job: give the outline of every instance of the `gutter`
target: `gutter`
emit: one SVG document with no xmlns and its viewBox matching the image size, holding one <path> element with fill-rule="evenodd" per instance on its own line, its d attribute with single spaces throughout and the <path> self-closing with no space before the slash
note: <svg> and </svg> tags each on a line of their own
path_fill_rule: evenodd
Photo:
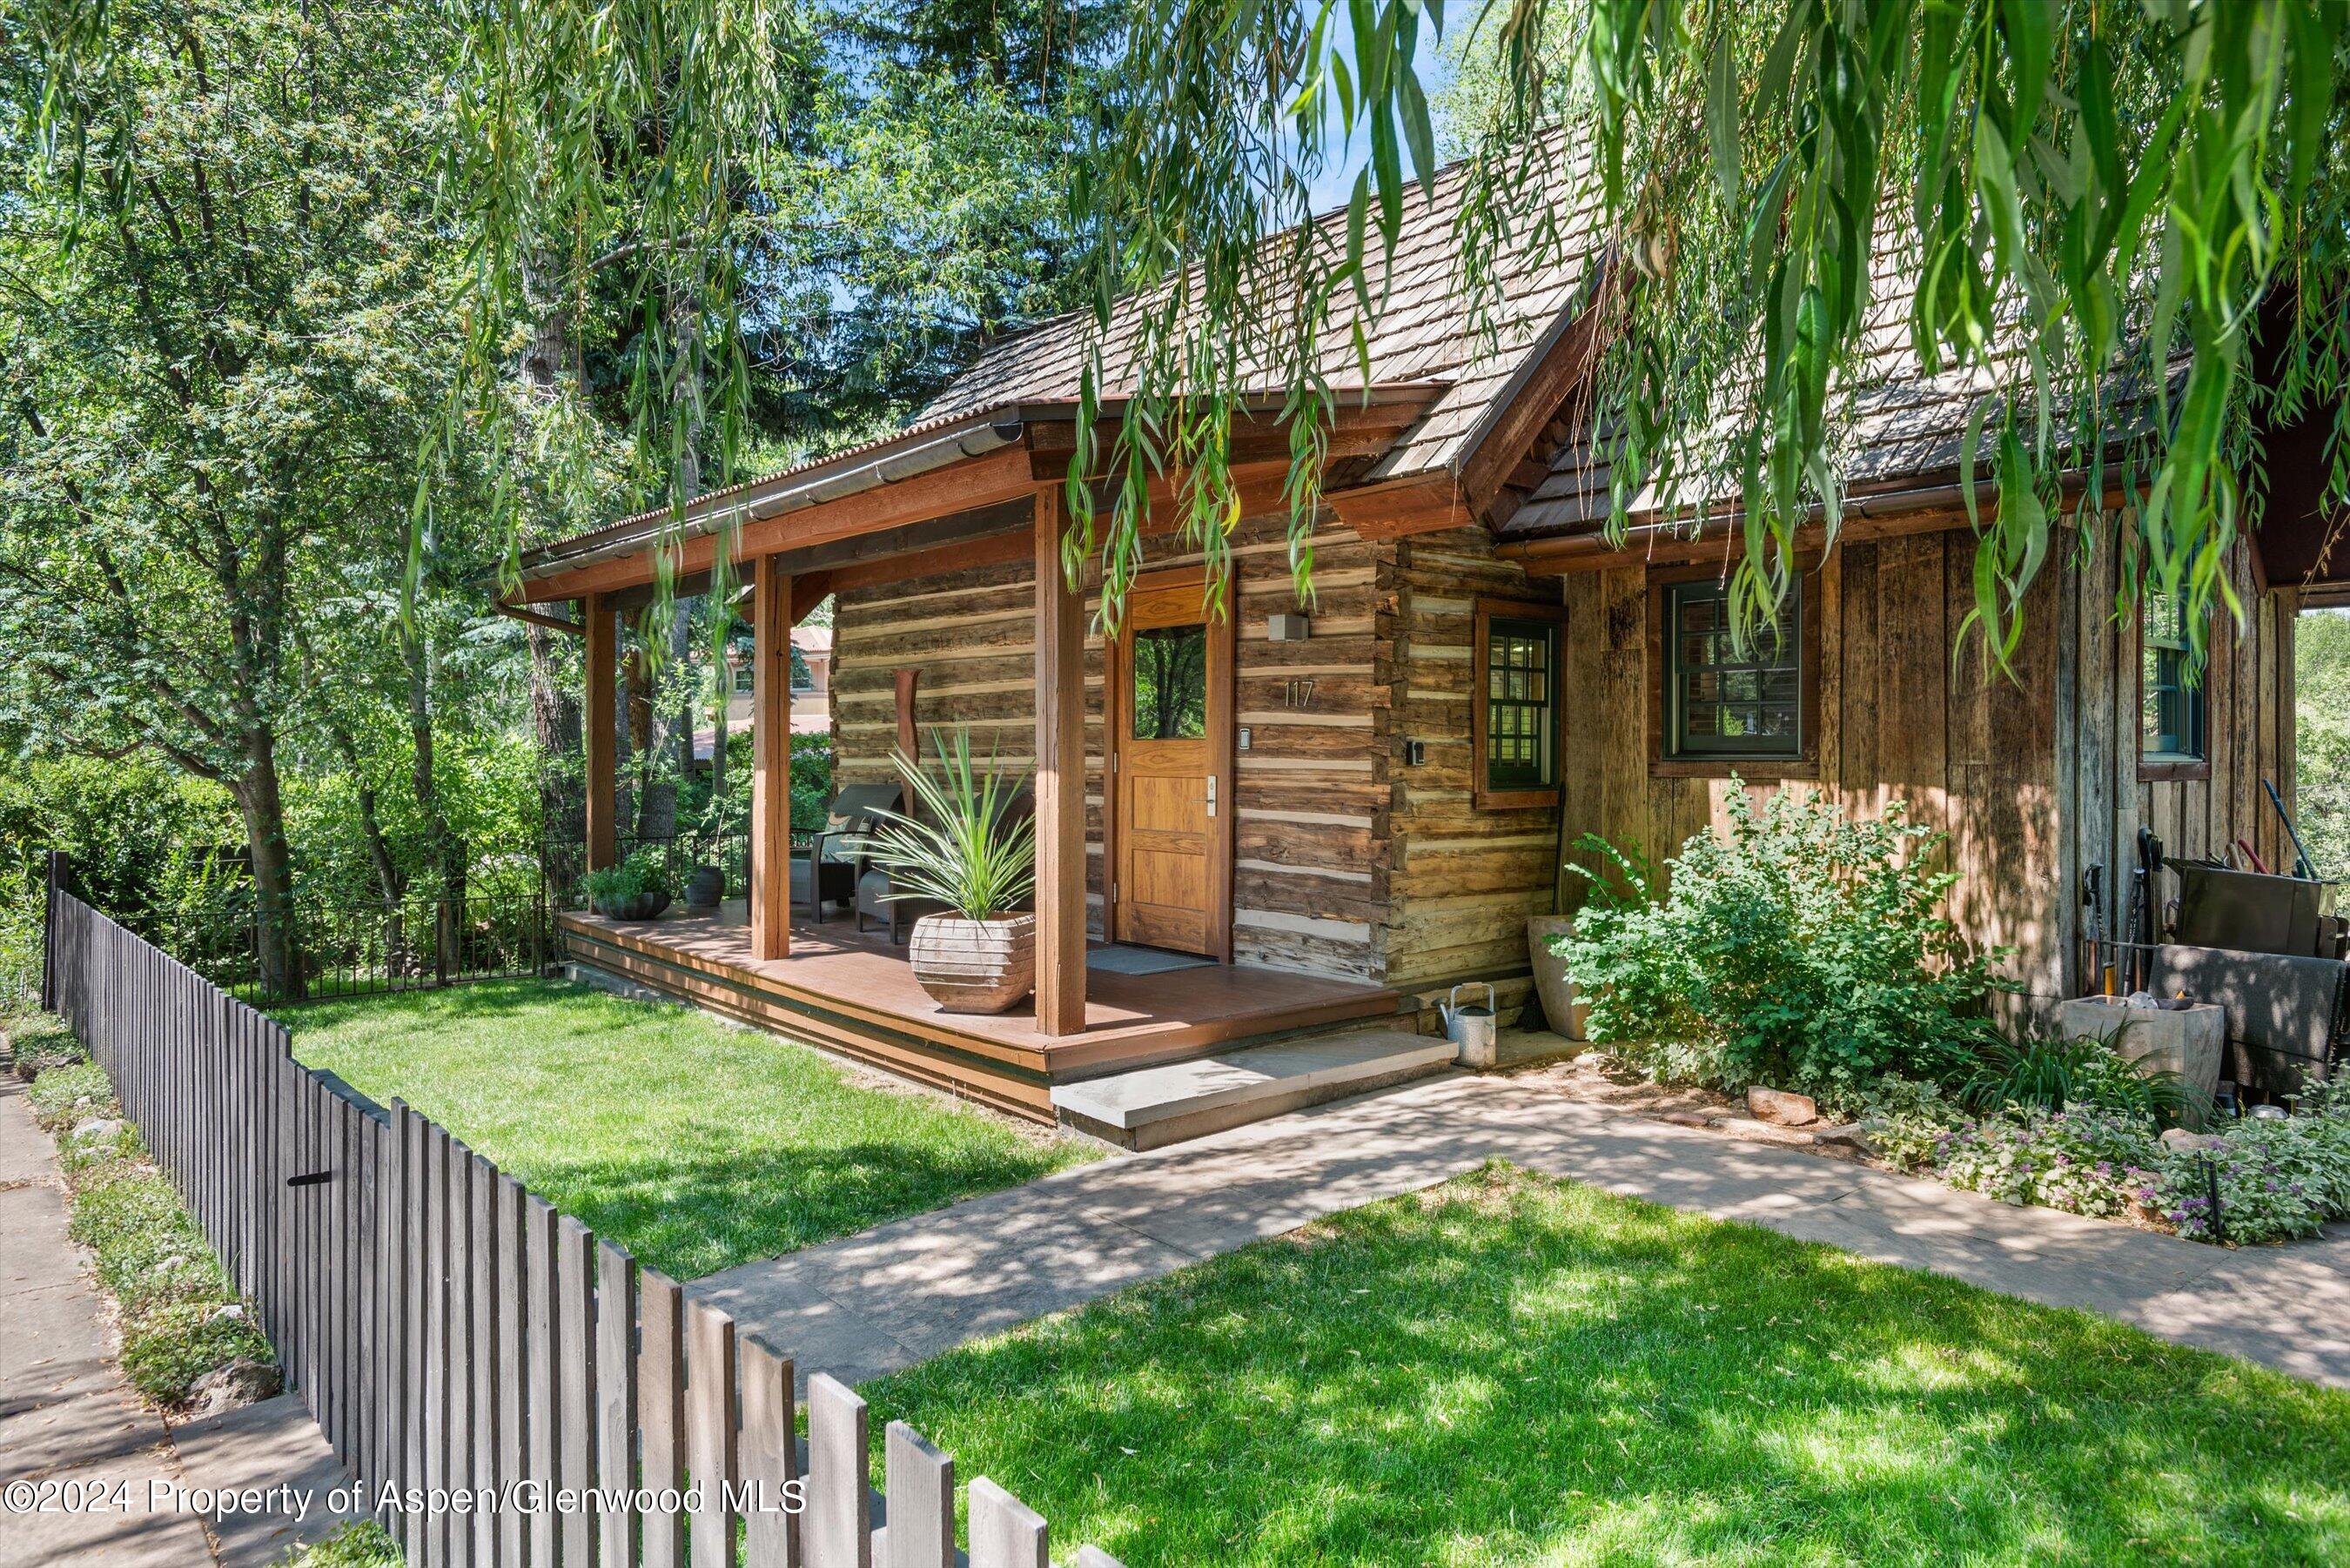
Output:
<svg viewBox="0 0 2350 1568">
<path fill-rule="evenodd" d="M 702 498 L 680 526 L 669 508 L 645 513 L 577 542 L 577 548 L 555 547 L 536 555 L 521 571 L 523 580 L 538 580 L 665 544 L 716 534 L 725 523 L 765 519 L 897 483 L 1021 441 L 1026 426 L 1017 411 L 993 411 L 955 424 L 909 444 L 889 444 L 854 462 L 822 460 L 796 475 L 754 482 Z"/>
</svg>

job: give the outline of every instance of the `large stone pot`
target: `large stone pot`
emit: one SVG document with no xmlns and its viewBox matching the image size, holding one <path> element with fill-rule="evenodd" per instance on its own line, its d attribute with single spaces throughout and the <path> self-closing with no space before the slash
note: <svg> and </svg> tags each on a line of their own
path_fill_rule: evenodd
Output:
<svg viewBox="0 0 2350 1568">
<path fill-rule="evenodd" d="M 608 919 L 631 921 L 649 920 L 657 918 L 671 903 L 671 895 L 664 891 L 647 891 L 627 899 L 598 899 L 593 902 L 596 911 Z"/>
<path fill-rule="evenodd" d="M 689 909 L 702 911 L 714 910 L 722 904 L 725 896 L 725 877 L 723 868 L 713 865 L 697 866 L 684 887 L 683 902 Z"/>
<path fill-rule="evenodd" d="M 2218 1090 L 2227 1043 L 2225 1011 L 2218 1005 L 2198 1002 L 2183 1008 L 2131 1007 L 2121 1000 L 2093 996 L 2062 1002 L 2056 1011 L 2057 1028 L 2068 1038 L 2088 1037 L 2105 1042 L 2121 1056 L 2147 1069 L 2178 1074 L 2191 1091 L 2183 1121 L 2191 1128 L 2200 1128 Z"/>
<path fill-rule="evenodd" d="M 917 919 L 910 934 L 909 953 L 913 974 L 923 989 L 946 1012 L 1000 1013 L 1031 994 L 1035 987 L 1035 915 L 1024 912 L 975 921 L 954 914 L 932 914 Z"/>
<path fill-rule="evenodd" d="M 1572 1041 L 1586 1039 L 1585 1023 L 1589 1007 L 1577 998 L 1575 987 L 1566 971 L 1565 961 L 1550 951 L 1552 939 L 1571 934 L 1575 918 L 1562 915 L 1527 916 L 1526 929 L 1530 961 L 1536 989 L 1549 1030 Z"/>
</svg>

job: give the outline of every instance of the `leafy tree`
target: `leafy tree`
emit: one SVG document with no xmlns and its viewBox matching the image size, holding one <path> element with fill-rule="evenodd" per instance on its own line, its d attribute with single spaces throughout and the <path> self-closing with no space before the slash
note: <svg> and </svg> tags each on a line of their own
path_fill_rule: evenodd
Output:
<svg viewBox="0 0 2350 1568">
<path fill-rule="evenodd" d="M 2341 401 L 2350 367 L 2350 157 L 2345 157 L 2345 0 L 2102 5 L 2070 0 L 1794 0 L 1757 8 L 1695 0 L 1516 0 L 1472 13 L 1494 39 L 1456 101 L 1480 106 L 1461 248 L 1471 286 L 1491 288 L 1494 251 L 1511 235 L 1544 243 L 1560 213 L 1595 190 L 1617 239 L 1597 407 L 1619 428 L 1614 527 L 1643 483 L 1701 501 L 1719 471 L 1743 513 L 1735 601 L 1744 625 L 1773 608 L 1789 576 L 1793 531 L 1815 511 L 1837 520 L 1836 441 L 1872 303 L 1874 260 L 1888 243 L 1910 258 L 1909 353 L 1920 372 L 1970 371 L 1996 387 L 1966 445 L 1999 492 L 1983 514 L 1975 615 L 1996 658 L 2009 656 L 2062 510 L 2054 476 L 2140 399 L 2158 412 L 2121 471 L 2135 504 L 2115 543 L 2151 584 L 2202 607 L 2232 596 L 2220 565 L 2260 499 L 2243 484 L 2256 415 Z M 1432 173 L 1437 137 L 1421 83 L 1428 36 L 1465 13 L 1420 0 L 1368 0 L 1348 6 L 1264 7 L 1229 0 L 1135 0 L 1109 133 L 1076 190 L 1102 318 L 1119 292 L 1142 290 L 1139 415 L 1122 421 L 1108 463 L 1125 475 L 1175 460 L 1195 471 L 1188 526 L 1210 545 L 1229 490 L 1221 453 L 1229 405 L 1187 394 L 1272 375 L 1306 412 L 1330 406 L 1312 353 L 1330 300 L 1364 281 L 1366 254 L 1392 240 L 1411 178 Z M 1264 242 L 1306 214 L 1313 182 L 1340 151 L 1326 123 L 1369 148 L 1339 245 Z M 2282 296 L 2282 376 L 2259 386 L 2248 369 L 2256 306 Z M 1128 484 L 1098 540 L 1112 566 L 1131 555 L 1140 487 Z M 2350 414 L 2334 415 L 2334 492 L 2350 491 Z M 1071 566 L 1097 539 L 1076 489 Z M 1296 519 L 1308 525 L 1312 451 L 1301 442 Z M 1305 309 L 1268 312 L 1263 300 L 1295 296 Z"/>
<path fill-rule="evenodd" d="M 7 16 L 0 61 L 17 105 L 40 106 L 0 173 L 1 369 L 9 420 L 0 475 L 0 636 L 14 654 L 0 676 L 0 711 L 36 743 L 107 758 L 147 753 L 224 788 L 242 818 L 259 912 L 264 979 L 281 993 L 299 983 L 287 943 L 295 867 L 287 833 L 285 774 L 294 736 L 317 713 L 324 607 L 398 577 L 420 443 L 449 382 L 449 247 L 425 177 L 449 125 L 431 86 L 442 39 L 422 10 L 313 7 L 290 0 L 223 5 L 137 0 L 103 7 L 34 5 Z"/>
<path fill-rule="evenodd" d="M 2295 628 L 2297 827 L 2319 876 L 2350 877 L 2350 611 L 2319 610 L 2302 614 Z"/>
</svg>

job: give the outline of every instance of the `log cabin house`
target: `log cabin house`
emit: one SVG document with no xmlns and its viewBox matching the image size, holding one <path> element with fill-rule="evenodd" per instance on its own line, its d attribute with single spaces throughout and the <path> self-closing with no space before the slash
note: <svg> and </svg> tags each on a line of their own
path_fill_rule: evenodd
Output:
<svg viewBox="0 0 2350 1568">
<path fill-rule="evenodd" d="M 2186 678 L 2175 628 L 2119 616 L 2111 537 L 2068 538 L 2034 585 L 2018 679 L 1990 676 L 1960 639 L 1974 546 L 1957 474 L 1970 385 L 1918 381 L 1891 349 L 1860 380 L 1847 514 L 1832 548 L 1810 530 L 1779 653 L 1740 655 L 1718 629 L 1728 526 L 1636 506 L 1628 543 L 1607 541 L 1606 448 L 1577 412 L 1597 333 L 1590 287 L 1599 241 L 1585 211 L 1565 219 L 1563 246 L 1503 257 L 1505 306 L 1490 338 L 1471 327 L 1451 247 L 1463 182 L 1449 176 L 1410 211 L 1388 271 L 1365 383 L 1349 348 L 1328 369 L 1348 383 L 1331 434 L 1310 604 L 1293 596 L 1282 485 L 1289 446 L 1268 398 L 1233 432 L 1244 514 L 1233 533 L 1228 616 L 1202 611 L 1202 557 L 1158 529 L 1122 628 L 1107 640 L 1055 567 L 1087 317 L 1059 319 L 997 344 L 902 431 L 764 479 L 532 553 L 514 607 L 541 615 L 567 603 L 587 646 L 590 864 L 612 857 L 615 618 L 644 603 L 664 550 L 684 594 L 707 582 L 723 522 L 733 523 L 754 621 L 754 873 L 742 916 L 631 924 L 563 915 L 574 955 L 654 988 L 1024 1115 L 1049 1119 L 1066 1085 L 1233 1047 L 1369 1024 L 1414 1032 L 1456 981 L 1493 981 L 1506 1012 L 1527 993 L 1526 919 L 1579 896 L 1561 856 L 1586 831 L 1664 857 L 1719 818 L 1731 789 L 1817 788 L 1860 813 L 1897 796 L 1950 836 L 1956 917 L 1979 941 L 2011 947 L 2016 981 L 2043 998 L 2083 990 L 2082 868 L 2124 867 L 2142 820 L 2186 857 L 2244 840 L 2274 864 L 2286 849 L 2261 781 L 2293 790 L 2293 618 L 2306 597 L 2330 593 L 2313 499 L 2293 524 L 2291 575 L 2247 545 L 2230 562 L 2248 621 L 2216 627 L 2202 683 Z M 839 784 L 889 780 L 891 751 L 935 726 L 965 726 L 1007 766 L 1035 770 L 1039 983 L 1034 1004 L 992 1019 L 939 1013 L 883 936 L 791 907 L 781 867 L 789 828 L 781 739 L 794 725 L 782 659 L 790 628 L 827 596 L 836 603 L 829 687 Z M 1138 676 L 1183 680 L 1192 704 L 1174 721 L 1137 710 Z M 1129 973 L 1105 957 L 1139 949 L 1193 956 L 1199 968 Z M 1877 305 L 1888 343 L 1900 341 L 1898 287 Z"/>
</svg>

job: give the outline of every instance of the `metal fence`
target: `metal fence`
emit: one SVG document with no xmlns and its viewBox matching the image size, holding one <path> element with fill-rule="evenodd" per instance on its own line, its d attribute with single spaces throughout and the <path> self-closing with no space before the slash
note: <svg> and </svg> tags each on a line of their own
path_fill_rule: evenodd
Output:
<svg viewBox="0 0 2350 1568">
<path fill-rule="evenodd" d="M 887 1429 L 884 1497 L 872 1494 L 867 1406 L 821 1372 L 808 1378 L 805 1459 L 795 1438 L 795 1369 L 788 1356 L 550 1205 L 400 1100 L 388 1110 L 292 1057 L 285 1028 L 68 892 L 51 877 L 43 998 L 83 1039 L 258 1316 L 297 1391 L 413 1564 L 735 1568 L 956 1568 L 954 1463 L 900 1422 Z M 1050 1568 L 1046 1521 L 983 1478 L 966 1489 L 969 1568 Z M 1118 1568 L 1090 1547 L 1076 1556 L 1080 1568 Z"/>
<path fill-rule="evenodd" d="M 286 962 L 280 969 L 265 961 L 267 934 L 261 911 L 248 887 L 223 901 L 111 911 L 111 917 L 226 991 L 261 1005 L 408 991 L 481 980 L 536 975 L 562 955 L 546 880 L 534 869 L 531 875 L 455 898 L 412 893 L 393 900 L 339 901 L 298 895 L 286 913 Z"/>
</svg>

